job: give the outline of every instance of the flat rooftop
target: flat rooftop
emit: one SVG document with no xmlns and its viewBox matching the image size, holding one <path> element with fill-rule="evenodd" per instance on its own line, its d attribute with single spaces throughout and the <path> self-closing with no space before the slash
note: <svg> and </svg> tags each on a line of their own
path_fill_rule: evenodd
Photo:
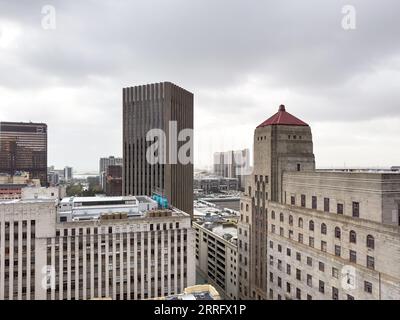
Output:
<svg viewBox="0 0 400 320">
<path fill-rule="evenodd" d="M 136 199 L 141 202 L 148 202 L 148 200 L 143 196 L 136 196 L 138 197 L 130 196 L 114 196 L 110 197 L 104 196 L 84 197 L 76 197 L 74 196 L 70 197 L 62 198 L 61 203 L 79 202 L 78 203 L 82 202 L 89 203 L 97 202 L 96 203 L 100 202 L 104 202 L 104 203 L 108 202 L 123 201 L 136 200 Z"/>
</svg>

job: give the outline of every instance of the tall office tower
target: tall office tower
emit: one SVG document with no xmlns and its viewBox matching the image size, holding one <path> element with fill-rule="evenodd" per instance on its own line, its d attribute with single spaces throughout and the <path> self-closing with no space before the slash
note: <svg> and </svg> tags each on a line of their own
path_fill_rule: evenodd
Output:
<svg viewBox="0 0 400 320">
<path fill-rule="evenodd" d="M 47 189 L 31 191 L 28 187 L 25 199 L 0 202 L 0 300 L 51 300 L 107 298 L 122 300 L 144 299 L 180 293 L 187 287 L 195 284 L 194 235 L 189 215 L 175 208 L 158 209 L 158 204 L 149 197 L 78 197 L 66 198 L 60 202 L 58 211 L 55 202 L 58 188 Z"/>
<path fill-rule="evenodd" d="M 213 171 L 215 175 L 216 175 L 228 178 L 237 178 L 238 182 L 239 188 L 244 188 L 244 182 L 245 178 L 249 173 L 249 168 L 250 154 L 249 149 L 242 149 L 244 150 L 221 152 L 215 152 L 214 155 Z"/>
<path fill-rule="evenodd" d="M 31 179 L 39 179 L 44 187 L 47 183 L 47 125 L 43 123 L 2 122 L 0 122 L 0 173 L 6 173 L 13 175 L 18 171 L 28 172 Z"/>
<path fill-rule="evenodd" d="M 193 141 L 189 139 L 182 141 L 178 138 L 184 129 L 193 129 L 193 94 L 169 82 L 165 82 L 125 88 L 123 90 L 123 156 L 124 160 L 123 173 L 123 194 L 127 195 L 134 194 L 150 195 L 154 192 L 164 195 L 172 205 L 190 214 L 193 214 L 193 162 L 182 163 L 174 150 L 182 151 L 182 146 L 192 145 L 189 152 L 193 152 Z M 165 160 L 157 163 L 149 163 L 146 155 L 149 147 L 153 146 L 155 141 L 160 144 L 159 140 L 147 141 L 146 136 L 151 129 L 161 129 L 165 134 L 165 145 L 158 150 L 159 154 L 165 154 Z"/>
<path fill-rule="evenodd" d="M 106 175 L 108 166 L 112 165 L 113 166 L 117 165 L 122 166 L 123 164 L 123 158 L 119 157 L 109 156 L 110 157 L 106 157 L 100 158 L 99 165 L 99 173 L 100 185 L 104 191 L 106 187 Z"/>
<path fill-rule="evenodd" d="M 357 170 L 353 171 L 343 170 L 324 171 L 315 169 L 311 129 L 307 124 L 288 113 L 282 104 L 277 113 L 256 128 L 254 134 L 254 171 L 245 189 L 245 194 L 241 199 L 241 216 L 238 224 L 239 258 L 239 293 L 241 298 L 260 299 L 400 299 L 400 175 L 389 171 Z"/>
</svg>

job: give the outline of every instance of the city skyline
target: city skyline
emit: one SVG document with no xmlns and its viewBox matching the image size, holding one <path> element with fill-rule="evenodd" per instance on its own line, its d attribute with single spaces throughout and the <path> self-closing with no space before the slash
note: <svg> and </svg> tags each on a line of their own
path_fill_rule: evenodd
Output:
<svg viewBox="0 0 400 320">
<path fill-rule="evenodd" d="M 68 164 L 78 171 L 97 171 L 98 158 L 110 155 L 122 156 L 122 114 L 121 91 L 123 87 L 170 80 L 194 93 L 195 167 L 211 166 L 213 152 L 251 148 L 254 128 L 283 103 L 293 113 L 304 119 L 320 134 L 314 140 L 318 167 L 387 167 L 399 165 L 400 151 L 394 147 L 400 134 L 399 88 L 400 73 L 398 36 L 399 22 L 394 18 L 399 4 L 394 1 L 383 1 L 385 5 L 373 6 L 372 0 L 354 4 L 357 20 L 355 30 L 345 30 L 342 26 L 344 2 L 325 4 L 309 1 L 287 7 L 282 4 L 244 4 L 238 1 L 189 3 L 175 0 L 173 5 L 157 1 L 116 5 L 108 1 L 96 2 L 95 12 L 90 2 L 77 4 L 53 1 L 56 17 L 55 29 L 43 29 L 41 9 L 47 3 L 41 1 L 34 3 L 0 3 L 0 93 L 4 107 L 0 109 L 0 121 L 44 122 L 48 124 L 48 163 L 60 168 Z M 128 19 L 134 13 L 136 19 Z"/>
</svg>

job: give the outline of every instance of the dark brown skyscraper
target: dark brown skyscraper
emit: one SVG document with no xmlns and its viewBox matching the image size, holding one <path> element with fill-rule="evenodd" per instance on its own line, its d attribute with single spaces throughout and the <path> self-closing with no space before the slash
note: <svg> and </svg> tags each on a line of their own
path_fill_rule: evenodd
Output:
<svg viewBox="0 0 400 320">
<path fill-rule="evenodd" d="M 30 173 L 30 177 L 34 179 L 39 179 L 44 187 L 47 183 L 47 125 L 42 123 L 0 122 L 0 173 L 7 173 L 13 175 L 17 171 L 25 171 Z"/>
<path fill-rule="evenodd" d="M 154 191 L 168 198 L 170 204 L 190 214 L 193 212 L 193 162 L 183 163 L 174 150 L 181 151 L 190 144 L 190 152 L 184 152 L 193 158 L 192 140 L 188 138 L 183 141 L 181 134 L 187 129 L 193 130 L 193 94 L 188 91 L 169 82 L 165 82 L 124 88 L 123 91 L 123 195 L 151 195 Z M 159 142 L 158 138 L 150 140 L 146 138 L 150 130 L 161 129 L 165 134 L 165 148 L 160 148 L 155 154 L 165 154 L 165 161 L 150 164 L 146 155 L 149 149 L 155 142 Z"/>
</svg>

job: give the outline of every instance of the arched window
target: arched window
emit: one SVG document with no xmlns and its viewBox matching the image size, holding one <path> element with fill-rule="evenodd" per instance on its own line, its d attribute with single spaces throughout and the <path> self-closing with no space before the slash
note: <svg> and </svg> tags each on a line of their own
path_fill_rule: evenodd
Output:
<svg viewBox="0 0 400 320">
<path fill-rule="evenodd" d="M 367 238 L 367 247 L 373 249 L 374 249 L 374 237 L 372 235 L 368 235 Z"/>
<path fill-rule="evenodd" d="M 249 205 L 247 203 L 246 205 L 246 211 L 250 210 L 249 209 Z"/>
<path fill-rule="evenodd" d="M 314 231 L 314 224 L 313 220 L 310 220 L 309 223 L 309 229 L 310 231 Z"/>
<path fill-rule="evenodd" d="M 327 228 L 325 223 L 322 223 L 321 226 L 321 234 L 322 234 L 326 235 L 327 233 Z"/>
<path fill-rule="evenodd" d="M 273 210 L 271 213 L 271 218 L 274 219 L 275 219 L 275 213 Z"/>
<path fill-rule="evenodd" d="M 289 217 L 289 225 L 292 226 L 293 224 L 293 217 L 291 214 Z"/>
<path fill-rule="evenodd" d="M 340 239 L 341 237 L 341 231 L 339 227 L 335 227 L 335 238 L 336 238 Z"/>
<path fill-rule="evenodd" d="M 280 213 L 280 222 L 284 222 L 284 217 L 283 213 Z"/>
<path fill-rule="evenodd" d="M 298 226 L 299 228 L 303 228 L 303 220 L 304 219 L 300 218 L 298 220 Z"/>
<path fill-rule="evenodd" d="M 351 230 L 349 234 L 349 239 L 350 243 L 356 243 L 356 236 L 357 238 L 356 233 L 354 230 Z"/>
</svg>

